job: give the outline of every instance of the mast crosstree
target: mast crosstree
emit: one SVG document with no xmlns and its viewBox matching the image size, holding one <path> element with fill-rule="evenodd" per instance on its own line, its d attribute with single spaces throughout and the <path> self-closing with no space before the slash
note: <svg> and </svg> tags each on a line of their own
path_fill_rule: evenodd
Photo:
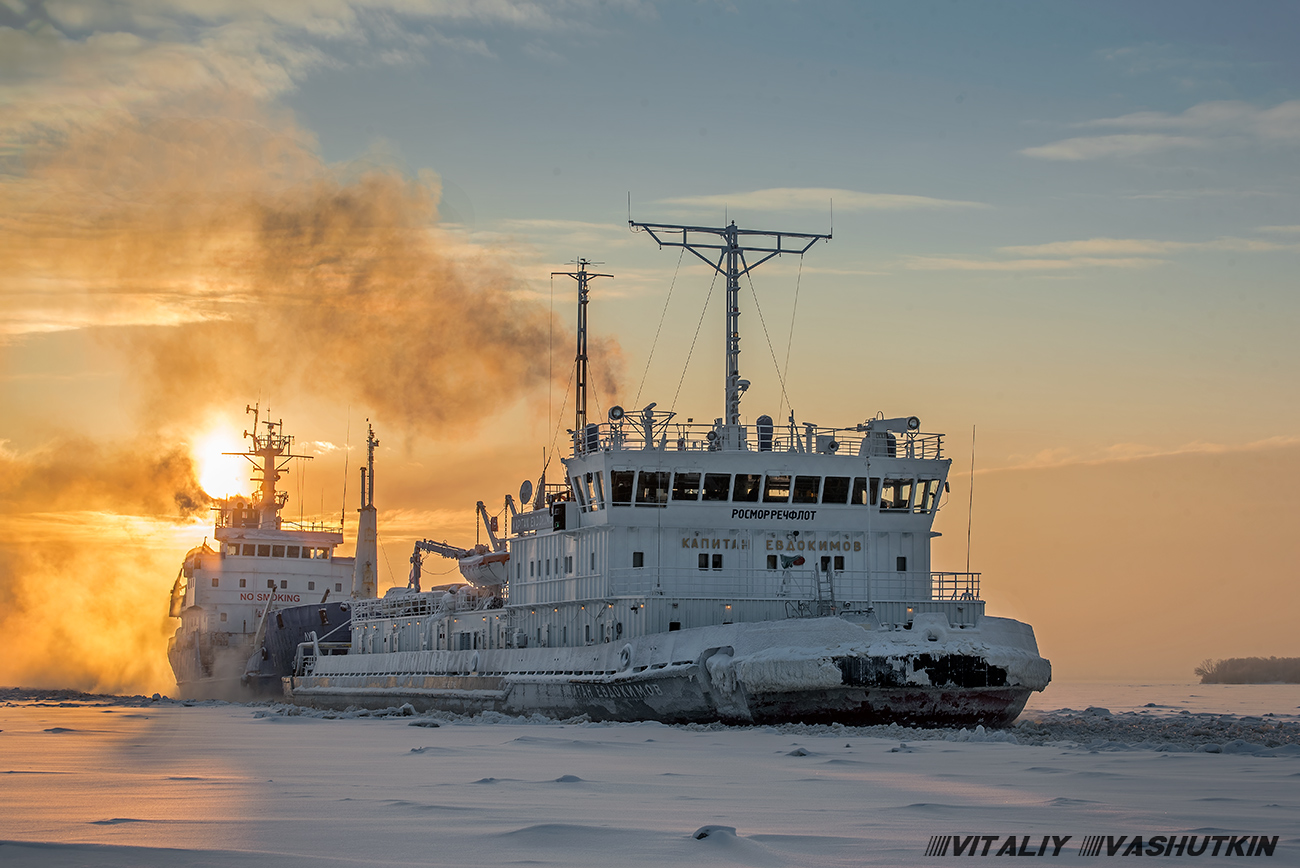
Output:
<svg viewBox="0 0 1300 868">
<path fill-rule="evenodd" d="M 725 327 L 726 369 L 724 388 L 724 424 L 730 428 L 740 425 L 739 399 L 749 384 L 739 376 L 740 333 L 739 328 L 739 294 L 741 277 L 777 255 L 788 253 L 803 256 L 818 240 L 830 240 L 832 235 L 739 229 L 733 220 L 725 227 L 708 227 L 668 224 L 642 223 L 628 219 L 633 230 L 644 230 L 662 247 L 682 247 L 727 278 Z M 761 258 L 751 263 L 746 260 L 746 253 L 761 254 Z"/>
</svg>

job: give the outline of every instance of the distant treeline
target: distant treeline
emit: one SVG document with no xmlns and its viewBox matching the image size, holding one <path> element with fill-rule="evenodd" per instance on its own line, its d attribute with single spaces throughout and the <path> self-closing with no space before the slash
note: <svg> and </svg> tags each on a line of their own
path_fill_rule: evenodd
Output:
<svg viewBox="0 0 1300 868">
<path fill-rule="evenodd" d="M 1234 684 L 1257 683 L 1300 683 L 1300 658 L 1255 657 L 1216 660 L 1208 659 L 1193 670 L 1203 683 L 1225 683 Z"/>
</svg>

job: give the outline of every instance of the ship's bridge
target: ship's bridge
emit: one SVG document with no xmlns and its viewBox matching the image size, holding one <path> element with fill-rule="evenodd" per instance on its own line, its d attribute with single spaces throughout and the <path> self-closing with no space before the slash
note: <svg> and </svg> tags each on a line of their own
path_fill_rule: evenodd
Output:
<svg viewBox="0 0 1300 868">
<path fill-rule="evenodd" d="M 633 425 L 626 420 L 588 426 L 574 441 L 573 455 L 565 460 L 567 482 L 547 489 L 552 520 L 526 513 L 516 519 L 513 530 L 524 533 L 604 524 L 661 525 L 678 521 L 648 512 L 690 510 L 680 521 L 746 526 L 803 525 L 834 529 L 866 529 L 873 514 L 880 530 L 896 529 L 917 530 L 918 520 L 927 529 L 943 492 L 950 461 L 944 458 L 942 434 L 921 433 L 916 417 L 873 420 L 851 428 L 823 428 L 810 424 L 777 431 L 765 416 L 754 426 L 671 424 L 671 415 L 647 409 Z"/>
<path fill-rule="evenodd" d="M 588 426 L 565 462 L 566 483 L 547 485 L 534 509 L 517 515 L 512 522 L 510 600 L 515 605 L 627 594 L 732 600 L 826 598 L 833 583 L 835 598 L 865 604 L 888 600 L 975 600 L 978 596 L 978 575 L 931 572 L 931 525 L 945 493 L 950 460 L 942 456 L 942 435 L 922 433 L 915 417 L 875 420 L 849 428 L 828 429 L 810 425 L 777 432 L 765 420 L 753 426 L 670 425 L 647 414 L 635 424 Z"/>
</svg>

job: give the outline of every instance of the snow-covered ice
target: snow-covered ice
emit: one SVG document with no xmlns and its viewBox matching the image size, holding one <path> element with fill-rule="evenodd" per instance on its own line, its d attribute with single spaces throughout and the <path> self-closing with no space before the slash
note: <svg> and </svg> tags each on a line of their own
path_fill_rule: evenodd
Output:
<svg viewBox="0 0 1300 868">
<path fill-rule="evenodd" d="M 666 865 L 846 866 L 924 864 L 931 835 L 963 835 L 1073 836 L 1058 858 L 1077 861 L 1083 835 L 1260 834 L 1280 836 L 1271 865 L 1300 865 L 1300 689 L 1292 684 L 1241 688 L 1224 685 L 1052 686 L 1010 730 L 934 730 L 824 726 L 736 727 L 564 722 L 485 715 L 472 718 L 419 715 L 408 707 L 382 712 L 326 712 L 281 705 L 237 705 L 0 691 L 0 862 L 6 866 L 247 865 Z M 1212 859 L 1174 856 L 1160 864 L 1201 864 Z"/>
</svg>

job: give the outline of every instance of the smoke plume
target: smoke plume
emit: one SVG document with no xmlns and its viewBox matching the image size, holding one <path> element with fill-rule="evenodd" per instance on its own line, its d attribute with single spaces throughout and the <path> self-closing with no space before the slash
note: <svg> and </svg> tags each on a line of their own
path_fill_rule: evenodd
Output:
<svg viewBox="0 0 1300 868">
<path fill-rule="evenodd" d="M 571 346 L 571 335 L 511 265 L 511 252 L 481 247 L 437 225 L 438 179 L 429 172 L 413 176 L 379 157 L 341 166 L 323 163 L 309 134 L 262 104 L 222 92 L 69 125 L 21 150 L 20 170 L 0 177 L 0 192 L 9 204 L 0 218 L 0 269 L 10 282 L 1 311 L 9 335 L 89 327 L 119 349 L 147 428 L 178 430 L 216 408 L 238 407 L 266 392 L 363 408 L 384 420 L 389 436 L 416 438 L 464 428 L 496 412 L 546 393 L 548 348 Z M 5 453 L 0 471 L 0 629 L 10 650 L 0 665 L 0 683 L 115 690 L 168 689 L 166 594 L 185 549 L 198 542 L 206 501 L 185 453 L 156 446 L 145 435 L 130 451 L 97 441 L 89 430 L 26 454 Z M 617 345 L 593 341 L 601 393 L 614 394 Z M 556 365 L 557 392 L 563 389 L 568 367 Z"/>
</svg>

